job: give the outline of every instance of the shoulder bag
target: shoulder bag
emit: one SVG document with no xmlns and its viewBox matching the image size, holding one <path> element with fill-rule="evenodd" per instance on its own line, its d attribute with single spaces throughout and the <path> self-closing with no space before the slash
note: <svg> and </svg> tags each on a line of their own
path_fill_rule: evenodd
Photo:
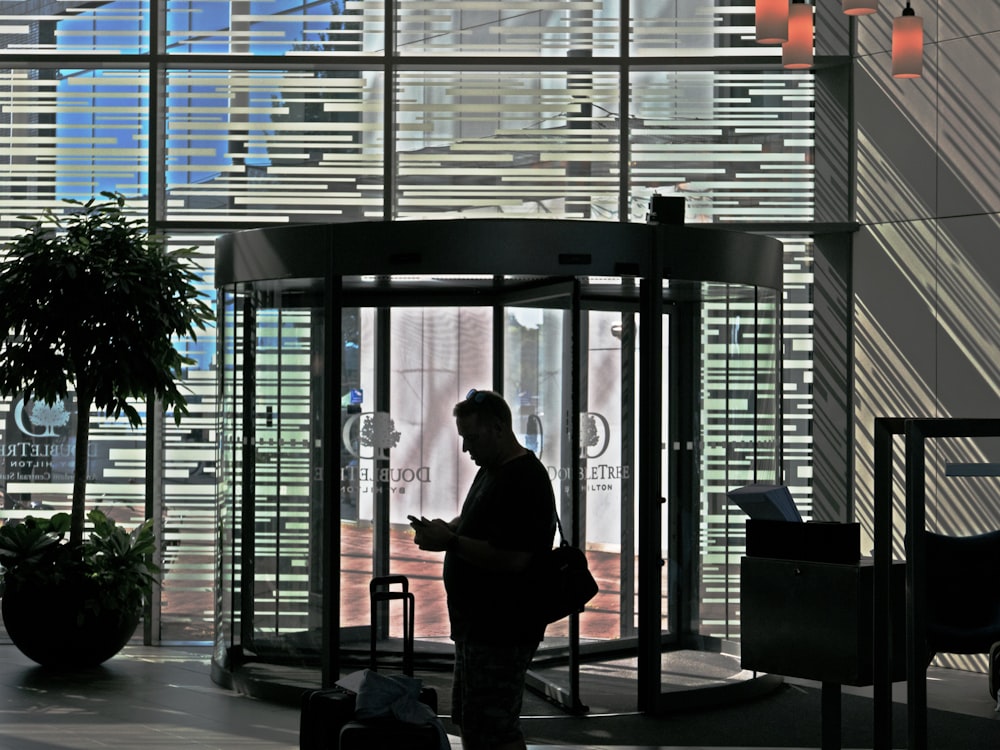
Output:
<svg viewBox="0 0 1000 750">
<path fill-rule="evenodd" d="M 560 538 L 560 544 L 547 552 L 537 555 L 532 573 L 536 588 L 536 605 L 541 619 L 547 624 L 557 621 L 570 615 L 584 611 L 585 605 L 598 593 L 599 587 L 589 568 L 587 558 L 582 550 L 571 545 L 566 539 L 557 515 L 556 520 Z"/>
</svg>

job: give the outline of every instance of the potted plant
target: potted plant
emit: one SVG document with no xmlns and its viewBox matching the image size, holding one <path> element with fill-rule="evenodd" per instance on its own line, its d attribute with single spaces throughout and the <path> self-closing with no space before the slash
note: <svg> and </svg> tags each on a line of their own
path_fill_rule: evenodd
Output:
<svg viewBox="0 0 1000 750">
<path fill-rule="evenodd" d="M 47 519 L 28 516 L 23 523 L 8 523 L 0 528 L 0 563 L 4 570 L 2 612 L 9 636 L 24 654 L 46 666 L 77 667 L 98 665 L 115 654 L 129 641 L 141 617 L 144 597 L 149 596 L 158 570 L 152 561 L 154 542 L 151 519 L 128 533 L 97 508 L 87 513 L 92 525 L 90 537 L 77 547 L 71 547 L 64 537 L 70 526 L 70 515 L 61 512 Z"/>
<path fill-rule="evenodd" d="M 74 390 L 77 409 L 71 514 L 31 520 L 4 533 L 0 547 L 5 569 L 3 612 L 12 641 L 23 628 L 8 621 L 8 615 L 28 608 L 8 606 L 8 599 L 33 591 L 42 599 L 64 596 L 75 585 L 82 591 L 96 581 L 116 594 L 110 597 L 81 596 L 83 609 L 67 627 L 81 629 L 86 616 L 106 611 L 116 601 L 129 608 L 148 588 L 155 570 L 149 561 L 154 542 L 148 523 L 128 535 L 102 513 L 90 515 L 93 536 L 84 541 L 90 412 L 96 408 L 112 419 L 124 415 L 133 428 L 143 423 L 135 402 L 172 410 L 177 423 L 187 412 L 187 402 L 177 383 L 182 366 L 193 363 L 173 346 L 177 336 L 195 337 L 212 317 L 212 310 L 195 286 L 198 276 L 188 259 L 195 248 L 168 249 L 164 238 L 150 234 L 144 221 L 128 214 L 123 194 L 102 192 L 104 200 L 66 201 L 70 209 L 62 215 L 48 209 L 41 217 L 18 217 L 30 222 L 24 232 L 6 246 L 0 265 L 0 330 L 7 334 L 0 342 L 0 395 L 29 399 L 51 406 Z M 123 569 L 127 572 L 120 585 L 112 582 Z M 138 557 L 148 562 L 143 573 Z M 51 584 L 51 594 L 41 593 Z M 38 662 L 39 654 L 27 654 Z"/>
</svg>

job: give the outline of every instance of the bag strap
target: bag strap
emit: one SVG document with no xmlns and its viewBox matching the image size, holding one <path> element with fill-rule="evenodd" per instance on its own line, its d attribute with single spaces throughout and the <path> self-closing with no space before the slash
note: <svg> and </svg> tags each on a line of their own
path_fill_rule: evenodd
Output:
<svg viewBox="0 0 1000 750">
<path fill-rule="evenodd" d="M 569 543 L 564 534 L 558 512 L 557 510 L 554 510 L 554 513 L 559 534 L 560 538 L 560 542 L 559 546 L 569 546 Z"/>
</svg>

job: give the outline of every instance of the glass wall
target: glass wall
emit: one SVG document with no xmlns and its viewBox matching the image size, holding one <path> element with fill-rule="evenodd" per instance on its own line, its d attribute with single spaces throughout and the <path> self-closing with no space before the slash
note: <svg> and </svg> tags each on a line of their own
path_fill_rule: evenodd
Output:
<svg viewBox="0 0 1000 750">
<path fill-rule="evenodd" d="M 130 195 L 130 209 L 179 246 L 196 245 L 206 294 L 215 300 L 214 238 L 224 232 L 254 227 L 393 218 L 482 217 L 576 218 L 599 222 L 644 222 L 652 193 L 686 196 L 688 222 L 753 225 L 766 233 L 773 222 L 810 221 L 814 215 L 815 74 L 780 70 L 778 50 L 752 42 L 753 6 L 731 0 L 574 0 L 567 2 L 398 2 L 389 18 L 382 3 L 223 0 L 111 0 L 70 8 L 54 0 L 29 0 L 0 9 L 0 242 L 21 231 L 20 217 L 110 190 Z M 178 427 L 166 419 L 161 445 L 162 486 L 144 497 L 146 430 L 133 431 L 90 414 L 96 452 L 92 498 L 129 523 L 150 509 L 159 524 L 164 578 L 153 641 L 206 642 L 212 639 L 217 557 L 239 559 L 239 547 L 217 537 L 216 482 L 245 481 L 228 471 L 245 457 L 218 447 L 218 414 L 230 417 L 215 388 L 217 369 L 242 367 L 242 346 L 302 360 L 276 383 L 262 371 L 267 398 L 289 400 L 309 377 L 308 322 L 284 311 L 279 319 L 259 319 L 260 339 L 216 352 L 216 330 L 180 344 L 198 362 L 184 373 L 192 414 Z M 67 428 L 59 442 L 30 421 L 30 410 L 14 399 L 0 403 L 1 472 L 7 517 L 68 503 L 69 489 L 58 458 L 73 451 Z M 290 478 L 302 475 L 318 458 L 297 442 L 306 416 L 285 414 L 261 425 L 261 435 L 275 447 L 260 479 L 281 519 L 259 533 L 273 548 L 258 561 L 261 591 L 282 590 L 300 571 L 283 569 L 273 550 L 294 542 L 302 499 L 284 495 Z M 785 474 L 797 498 L 809 502 L 810 286 L 806 281 L 801 306 L 785 306 L 784 330 L 803 334 L 784 354 L 793 362 L 784 397 L 795 409 L 794 471 Z M 371 336 L 377 325 L 421 330 L 431 348 L 440 345 L 433 325 L 416 312 L 379 322 L 374 308 L 358 310 L 356 337 Z M 604 338 L 621 313 L 595 310 L 589 327 L 594 355 L 628 371 Z M 362 353 L 352 365 L 363 412 L 380 393 Z M 786 245 L 790 280 L 807 276 L 811 243 L 801 237 Z M 713 524 L 734 523 L 718 493 L 737 475 L 712 479 Z M 343 504 L 366 503 L 347 476 Z M 595 382 L 587 399 L 598 403 L 612 394 Z M 272 631 L 283 628 L 276 603 Z M 302 603 L 316 593 L 302 582 Z M 467 307 L 449 313 L 466 323 Z M 594 515 L 588 529 L 608 520 Z"/>
</svg>

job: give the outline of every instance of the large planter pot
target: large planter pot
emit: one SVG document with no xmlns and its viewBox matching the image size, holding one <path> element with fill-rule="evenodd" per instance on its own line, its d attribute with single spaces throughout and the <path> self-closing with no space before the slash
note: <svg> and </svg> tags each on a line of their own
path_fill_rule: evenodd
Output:
<svg viewBox="0 0 1000 750">
<path fill-rule="evenodd" d="M 138 607 L 126 612 L 103 610 L 95 614 L 85 609 L 83 603 L 87 597 L 86 585 L 72 585 L 64 583 L 57 586 L 7 587 L 0 603 L 5 627 L 11 640 L 20 651 L 38 664 L 49 667 L 68 668 L 95 667 L 117 654 L 133 635 L 142 614 Z"/>
</svg>

